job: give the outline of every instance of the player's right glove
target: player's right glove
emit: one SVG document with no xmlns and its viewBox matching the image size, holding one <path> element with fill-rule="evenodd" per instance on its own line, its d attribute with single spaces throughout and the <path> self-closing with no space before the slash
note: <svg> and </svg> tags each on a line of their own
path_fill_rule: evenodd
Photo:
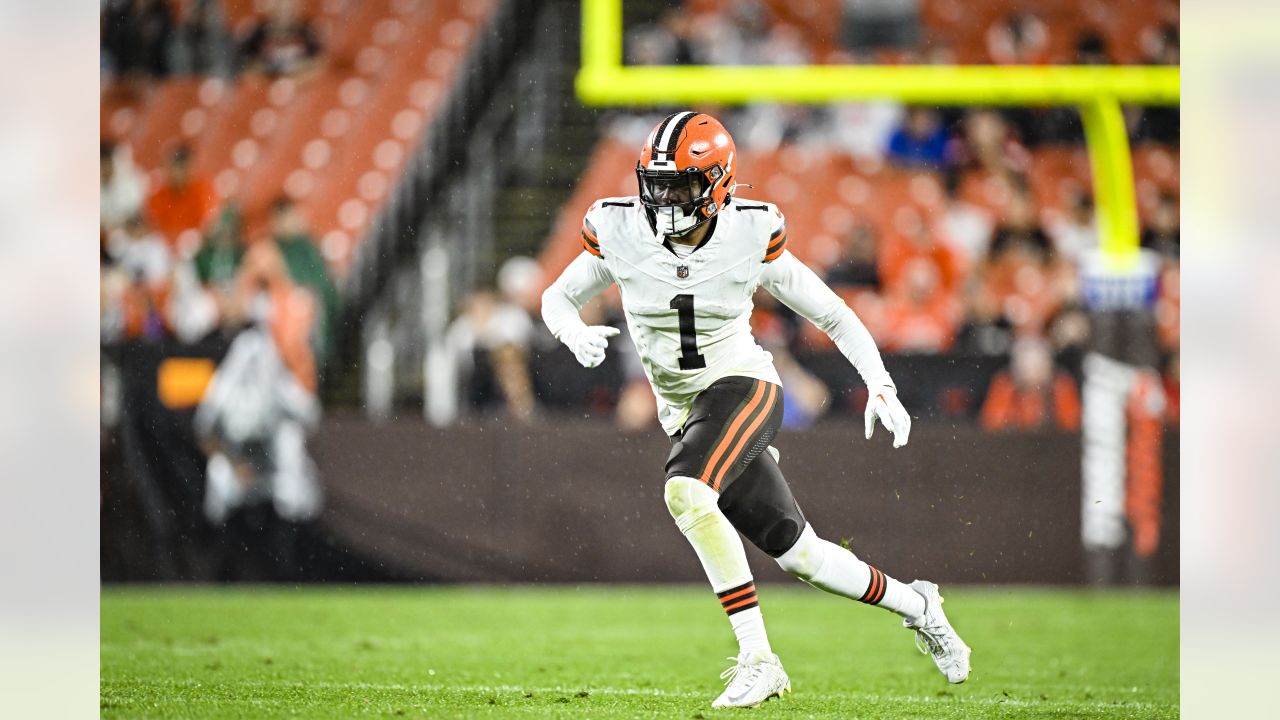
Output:
<svg viewBox="0 0 1280 720">
<path fill-rule="evenodd" d="M 869 388 L 869 397 L 865 413 L 865 436 L 869 440 L 872 436 L 877 418 L 893 436 L 893 447 L 898 448 L 907 444 L 911 426 L 911 417 L 897 397 L 894 388 L 886 387 Z"/>
<path fill-rule="evenodd" d="M 560 339 L 574 354 L 578 362 L 586 368 L 594 368 L 601 364 L 605 357 L 605 353 L 608 343 L 607 338 L 617 336 L 621 331 L 617 328 L 606 326 L 583 326 L 564 332 Z"/>
</svg>

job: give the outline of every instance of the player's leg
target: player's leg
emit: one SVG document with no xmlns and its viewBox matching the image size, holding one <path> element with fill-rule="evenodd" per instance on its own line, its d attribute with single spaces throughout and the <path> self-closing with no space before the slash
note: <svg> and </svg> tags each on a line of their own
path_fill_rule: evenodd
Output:
<svg viewBox="0 0 1280 720">
<path fill-rule="evenodd" d="M 720 505 L 726 517 L 748 540 L 775 559 L 784 570 L 812 585 L 828 592 L 893 611 L 903 617 L 905 626 L 915 630 L 941 670 L 951 682 L 960 682 L 967 676 L 969 651 L 950 626 L 941 610 L 941 599 L 934 584 L 921 581 L 904 584 L 862 560 L 849 550 L 819 537 L 804 517 L 773 455 L 766 451 L 758 456 L 721 496 Z"/>
<path fill-rule="evenodd" d="M 773 455 L 767 452 L 758 456 L 721 497 L 720 506 L 728 519 L 748 540 L 775 559 L 784 570 L 812 585 L 829 592 L 890 610 L 908 619 L 914 619 L 924 612 L 924 599 L 914 590 L 860 559 L 849 550 L 819 537 L 803 516 Z"/>
<path fill-rule="evenodd" d="M 789 680 L 770 648 L 752 577 L 740 537 L 719 508 L 719 490 L 728 487 L 776 432 L 781 414 L 781 389 L 774 384 L 743 377 L 731 377 L 718 381 L 699 395 L 681 432 L 676 437 L 666 468 L 665 500 L 675 522 L 695 550 L 733 628 L 740 650 L 728 689 L 712 704 L 717 707 L 754 706 L 789 689 Z"/>
</svg>

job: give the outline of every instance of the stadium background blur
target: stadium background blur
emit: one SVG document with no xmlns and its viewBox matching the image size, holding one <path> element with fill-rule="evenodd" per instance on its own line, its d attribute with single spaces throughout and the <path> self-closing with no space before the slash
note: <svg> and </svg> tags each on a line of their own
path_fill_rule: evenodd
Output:
<svg viewBox="0 0 1280 720">
<path fill-rule="evenodd" d="M 664 514 L 657 482 L 664 445 L 637 359 L 624 342 L 597 372 L 582 371 L 536 318 L 539 292 L 577 252 L 580 216 L 595 197 L 634 193 L 634 153 L 666 108 L 624 111 L 584 108 L 572 93 L 579 48 L 577 3 L 477 1 L 163 2 L 105 2 L 102 19 L 102 580 L 697 580 L 697 568 Z M 1082 547 L 1083 359 L 1097 347 L 1099 324 L 1082 297 L 1080 262 L 1097 244 L 1084 135 L 1074 108 L 912 108 L 885 101 L 814 107 L 699 108 L 722 117 L 743 151 L 743 195 L 776 201 L 788 215 L 792 250 L 827 279 L 869 325 L 918 423 L 911 446 L 897 455 L 857 437 L 866 391 L 825 337 L 764 295 L 752 320 L 759 340 L 775 354 L 787 388 L 783 462 L 816 526 L 851 535 L 859 547 L 902 564 L 893 571 L 968 582 L 1178 582 L 1178 108 L 1127 108 L 1143 244 L 1158 262 L 1157 291 L 1120 343 L 1148 373 L 1126 392 L 1125 419 L 1113 432 L 1124 462 L 1123 547 Z M 1162 2 L 883 2 L 625 2 L 626 62 L 631 64 L 1178 64 L 1178 4 Z M 277 372 L 241 384 L 220 407 L 265 407 L 251 443 L 231 443 L 207 387 L 248 327 Z M 616 293 L 585 309 L 600 322 L 621 323 Z M 920 544 L 941 534 L 955 547 L 929 558 Z"/>
</svg>

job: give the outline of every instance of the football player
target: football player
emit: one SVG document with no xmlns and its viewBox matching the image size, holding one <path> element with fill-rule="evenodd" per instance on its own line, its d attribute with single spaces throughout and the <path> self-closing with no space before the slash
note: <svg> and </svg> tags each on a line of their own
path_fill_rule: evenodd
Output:
<svg viewBox="0 0 1280 720">
<path fill-rule="evenodd" d="M 673 443 L 666 465 L 665 502 L 676 524 L 693 547 L 737 637 L 740 652 L 722 676 L 727 686 L 712 707 L 753 707 L 791 690 L 789 678 L 769 643 L 751 573 L 739 533 L 776 560 L 783 569 L 819 589 L 898 613 L 950 683 L 963 682 L 968 675 L 970 650 L 947 621 L 936 584 L 926 582 L 901 583 L 840 546 L 820 538 L 806 520 L 778 466 L 778 453 L 771 445 L 781 423 L 783 391 L 770 354 L 755 343 L 750 326 L 753 292 L 761 286 L 827 333 L 867 383 L 870 398 L 865 413 L 865 436 L 870 440 L 877 420 L 893 435 L 894 448 L 906 445 L 912 424 L 870 334 L 852 310 L 788 250 L 785 216 L 771 203 L 736 197 L 737 159 L 734 142 L 720 122 L 706 114 L 684 110 L 666 117 L 648 136 L 635 168 L 640 195 L 600 199 L 586 213 L 581 232 L 583 251 L 542 296 L 542 316 L 549 329 L 585 367 L 598 367 L 617 328 L 585 325 L 577 310 L 612 283 L 619 286 L 627 326 L 657 398 L 659 421 Z"/>
</svg>

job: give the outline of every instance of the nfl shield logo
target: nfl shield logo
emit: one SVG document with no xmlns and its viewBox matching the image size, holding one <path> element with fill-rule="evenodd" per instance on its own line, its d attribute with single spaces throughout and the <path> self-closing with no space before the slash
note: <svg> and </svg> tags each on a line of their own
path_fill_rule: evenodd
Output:
<svg viewBox="0 0 1280 720">
<path fill-rule="evenodd" d="M 677 265 L 676 272 L 677 277 L 682 279 L 687 278 L 689 274 L 689 270 L 688 265 Z"/>
</svg>

